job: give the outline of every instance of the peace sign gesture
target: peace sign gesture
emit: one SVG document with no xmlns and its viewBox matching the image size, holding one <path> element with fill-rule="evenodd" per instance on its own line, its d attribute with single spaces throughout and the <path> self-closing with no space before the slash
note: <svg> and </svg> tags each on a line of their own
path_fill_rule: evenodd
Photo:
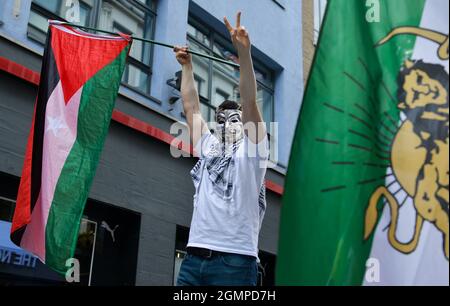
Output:
<svg viewBox="0 0 450 306">
<path fill-rule="evenodd" d="M 237 49 L 238 53 L 242 52 L 246 52 L 250 50 L 251 44 L 249 36 L 247 31 L 244 26 L 241 26 L 241 12 L 237 12 L 237 17 L 236 28 L 233 28 L 226 17 L 224 17 L 224 22 L 226 26 L 230 33 L 233 45 Z"/>
</svg>

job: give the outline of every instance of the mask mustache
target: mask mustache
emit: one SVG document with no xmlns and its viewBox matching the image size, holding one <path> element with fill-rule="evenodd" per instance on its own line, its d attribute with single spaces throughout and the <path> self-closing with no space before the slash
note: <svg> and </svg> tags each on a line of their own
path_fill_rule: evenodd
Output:
<svg viewBox="0 0 450 306">
<path fill-rule="evenodd" d="M 221 136 L 220 137 L 222 140 L 228 143 L 232 143 L 237 141 L 241 139 L 242 137 L 243 132 L 243 128 L 241 123 L 234 123 L 229 125 L 221 124 L 216 126 L 216 133 Z"/>
</svg>

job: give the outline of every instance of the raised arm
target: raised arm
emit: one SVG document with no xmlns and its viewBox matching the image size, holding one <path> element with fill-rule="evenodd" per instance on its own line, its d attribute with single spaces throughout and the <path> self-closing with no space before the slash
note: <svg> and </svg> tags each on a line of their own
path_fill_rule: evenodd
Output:
<svg viewBox="0 0 450 306">
<path fill-rule="evenodd" d="M 224 17 L 225 24 L 230 33 L 233 44 L 238 53 L 240 68 L 240 94 L 243 111 L 243 124 L 253 123 L 257 130 L 256 135 L 255 133 L 251 133 L 246 129 L 246 134 L 252 142 L 257 143 L 264 139 L 266 132 L 265 125 L 256 102 L 257 90 L 256 80 L 251 53 L 251 44 L 248 32 L 241 24 L 241 12 L 238 12 L 236 28 L 233 28 L 226 17 Z"/>
<path fill-rule="evenodd" d="M 182 74 L 181 93 L 183 106 L 190 132 L 192 143 L 194 147 L 201 138 L 203 134 L 208 132 L 208 128 L 201 115 L 199 97 L 194 79 L 192 60 L 192 55 L 188 53 L 188 47 L 175 46 L 174 50 L 177 60 L 182 66 Z"/>
</svg>

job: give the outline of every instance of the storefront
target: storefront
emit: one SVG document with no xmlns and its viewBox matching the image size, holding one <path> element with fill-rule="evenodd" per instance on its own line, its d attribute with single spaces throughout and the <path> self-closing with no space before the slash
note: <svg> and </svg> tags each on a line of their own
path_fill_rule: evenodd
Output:
<svg viewBox="0 0 450 306">
<path fill-rule="evenodd" d="M 80 227 L 78 242 L 74 257 L 79 261 L 80 273 L 80 282 L 72 285 L 106 285 L 110 286 L 135 285 L 140 223 L 141 215 L 131 211 L 95 201 L 89 199 L 87 203 Z M 26 252 L 12 243 L 9 238 L 9 234 L 16 196 L 13 191 L 18 189 L 19 179 L 0 172 L 0 285 L 68 285 L 65 277 L 53 271 L 46 266 L 36 257 Z"/>
<path fill-rule="evenodd" d="M 0 172 L 0 286 L 25 285 L 60 285 L 107 286 L 134 285 L 136 280 L 137 261 L 139 242 L 141 215 L 135 212 L 108 204 L 88 199 L 80 228 L 75 257 L 80 262 L 80 283 L 67 283 L 65 276 L 58 274 L 42 263 L 39 259 L 20 248 L 10 241 L 9 236 L 19 181 L 19 178 Z M 186 253 L 186 247 L 188 240 L 189 228 L 177 225 L 176 232 L 174 254 L 173 277 L 173 284 L 175 284 L 182 261 Z M 269 286 L 274 284 L 275 255 L 261 250 L 259 256 L 264 270 L 260 271 L 260 285 Z"/>
</svg>

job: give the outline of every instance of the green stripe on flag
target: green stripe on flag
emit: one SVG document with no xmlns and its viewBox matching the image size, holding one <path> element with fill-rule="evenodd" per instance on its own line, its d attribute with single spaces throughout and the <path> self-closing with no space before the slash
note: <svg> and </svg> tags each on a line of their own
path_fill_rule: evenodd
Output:
<svg viewBox="0 0 450 306">
<path fill-rule="evenodd" d="M 419 26 L 425 0 L 388 0 L 372 1 L 380 4 L 380 21 L 371 23 L 365 19 L 369 8 L 363 0 L 329 0 L 318 48 L 305 95 L 293 145 L 286 182 L 281 219 L 279 250 L 277 265 L 277 284 L 282 285 L 358 285 L 362 283 L 366 261 L 371 249 L 371 240 L 365 242 L 363 236 L 365 210 L 370 196 L 378 184 L 383 184 L 390 161 L 390 148 L 399 120 L 399 112 L 397 108 L 397 76 L 404 61 L 412 55 L 415 39 L 412 35 L 394 37 L 389 43 L 376 48 L 375 44 L 384 37 L 394 28 L 400 26 Z"/>
<path fill-rule="evenodd" d="M 64 165 L 57 183 L 46 227 L 46 264 L 58 272 L 63 273 L 67 272 L 66 260 L 74 256 L 80 223 L 85 205 L 108 130 L 129 48 L 127 46 L 113 62 L 102 69 L 84 85 L 81 97 L 78 118 L 77 138 Z"/>
</svg>

